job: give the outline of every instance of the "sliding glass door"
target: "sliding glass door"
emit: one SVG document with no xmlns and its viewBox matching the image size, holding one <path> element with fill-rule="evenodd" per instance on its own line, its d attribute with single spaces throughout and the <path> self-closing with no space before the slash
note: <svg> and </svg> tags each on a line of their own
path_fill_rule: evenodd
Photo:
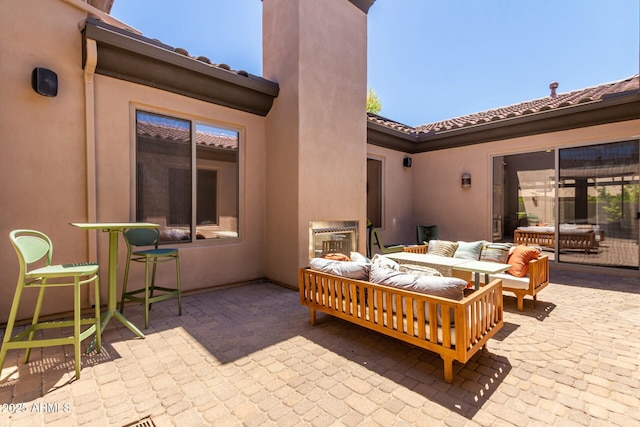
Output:
<svg viewBox="0 0 640 427">
<path fill-rule="evenodd" d="M 640 234 L 640 153 L 638 140 L 627 141 L 493 157 L 493 190 L 492 219 L 493 241 L 513 242 L 516 233 L 526 232 L 530 236 L 541 235 L 539 241 L 544 252 L 557 262 L 632 269 L 638 269 L 640 264 L 639 248 Z M 548 234 L 552 233 L 553 239 L 545 238 Z"/>
<path fill-rule="evenodd" d="M 639 211 L 639 141 L 626 141 L 591 146 L 560 149 L 558 154 L 559 172 L 559 229 L 561 245 L 557 260 L 563 262 L 637 269 L 639 264 L 639 233 L 637 216 Z"/>
<path fill-rule="evenodd" d="M 554 185 L 555 181 L 554 156 L 554 150 L 503 156 L 497 156 L 493 158 L 493 241 L 501 241 L 512 242 L 515 230 L 520 227 L 545 226 L 555 223 L 555 194 Z"/>
</svg>

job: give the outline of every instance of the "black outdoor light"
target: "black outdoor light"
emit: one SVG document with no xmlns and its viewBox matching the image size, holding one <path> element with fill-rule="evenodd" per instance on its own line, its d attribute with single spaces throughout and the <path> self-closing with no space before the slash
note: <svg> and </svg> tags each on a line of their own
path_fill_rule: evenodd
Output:
<svg viewBox="0 0 640 427">
<path fill-rule="evenodd" d="M 409 168 L 412 166 L 412 158 L 410 157 L 405 157 L 403 160 L 403 166 Z"/>
<path fill-rule="evenodd" d="M 34 90 L 41 95 L 49 97 L 54 97 L 57 95 L 58 87 L 58 81 L 57 74 L 53 71 L 45 68 L 35 67 L 32 72 L 32 86 Z"/>
</svg>

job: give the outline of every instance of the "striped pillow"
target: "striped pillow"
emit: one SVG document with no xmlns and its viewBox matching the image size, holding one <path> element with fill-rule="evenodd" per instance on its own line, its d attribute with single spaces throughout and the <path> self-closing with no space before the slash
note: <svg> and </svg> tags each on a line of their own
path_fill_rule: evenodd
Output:
<svg viewBox="0 0 640 427">
<path fill-rule="evenodd" d="M 428 245 L 428 254 L 433 255 L 437 255 L 447 257 L 453 257 L 458 247 L 458 243 L 449 241 L 439 240 L 431 240 Z"/>
<path fill-rule="evenodd" d="M 499 263 L 506 264 L 509 255 L 509 251 L 512 246 L 512 243 L 489 243 L 483 247 L 480 257 L 480 261 L 486 261 L 495 262 Z"/>
</svg>

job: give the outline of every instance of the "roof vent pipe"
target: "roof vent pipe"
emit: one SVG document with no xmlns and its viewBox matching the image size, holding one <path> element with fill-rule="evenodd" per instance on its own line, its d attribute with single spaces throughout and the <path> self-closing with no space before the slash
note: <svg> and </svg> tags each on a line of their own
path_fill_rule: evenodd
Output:
<svg viewBox="0 0 640 427">
<path fill-rule="evenodd" d="M 552 99 L 557 97 L 556 90 L 557 89 L 559 85 L 558 82 L 553 82 L 551 83 L 550 83 L 549 87 L 551 91 L 550 95 Z"/>
</svg>

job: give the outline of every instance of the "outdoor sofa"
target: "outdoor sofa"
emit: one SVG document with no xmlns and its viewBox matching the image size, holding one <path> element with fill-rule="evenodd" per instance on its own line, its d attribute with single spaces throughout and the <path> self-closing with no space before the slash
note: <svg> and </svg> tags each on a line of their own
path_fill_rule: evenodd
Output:
<svg viewBox="0 0 640 427">
<path fill-rule="evenodd" d="M 599 247 L 599 241 L 603 240 L 604 234 L 600 229 L 590 225 L 561 224 L 558 235 L 558 245 L 559 249 L 576 249 L 583 250 L 588 254 Z M 514 232 L 514 243 L 519 244 L 532 245 L 551 248 L 555 248 L 556 238 L 555 227 L 551 226 L 529 226 L 527 227 L 518 227 Z"/>
<path fill-rule="evenodd" d="M 480 248 L 479 252 L 466 251 L 464 255 L 472 259 L 505 263 L 523 263 L 516 269 L 512 269 L 518 276 L 508 272 L 489 275 L 489 281 L 497 279 L 502 280 L 502 290 L 513 293 L 517 298 L 517 306 L 519 311 L 524 311 L 524 297 L 528 295 L 532 297 L 535 305 L 538 293 L 549 285 L 549 259 L 547 255 L 535 255 L 532 251 L 522 250 L 527 254 L 515 259 L 511 259 L 509 253 L 513 254 L 517 247 L 509 244 L 484 242 L 455 242 L 460 247 L 466 245 L 467 248 L 473 245 Z M 472 273 L 460 271 L 451 271 L 451 266 L 438 269 L 444 274 L 452 275 L 470 281 Z M 429 253 L 428 245 L 406 246 L 404 252 L 423 254 Z M 456 256 L 459 250 L 455 250 L 451 256 Z M 484 275 L 480 275 L 480 279 L 484 284 Z M 439 255 L 430 256 L 431 261 Z"/>
<path fill-rule="evenodd" d="M 451 287 L 444 292 L 424 293 L 429 290 L 415 291 L 416 286 L 396 287 L 398 283 L 391 284 L 373 283 L 365 278 L 369 272 L 366 263 L 362 263 L 361 274 L 355 274 L 351 271 L 339 271 L 329 268 L 325 272 L 305 267 L 299 270 L 299 283 L 300 303 L 310 308 L 310 321 L 313 326 L 316 322 L 316 311 L 320 311 L 372 330 L 439 354 L 444 362 L 444 380 L 450 384 L 453 380 L 453 360 L 464 364 L 476 353 L 487 345 L 487 341 L 503 327 L 502 284 L 498 278 L 479 290 L 465 290 L 466 282 L 453 278 L 415 279 L 415 283 L 425 279 L 434 282 L 455 284 L 456 298 L 447 298 Z M 398 272 L 396 277 L 413 283 L 413 278 Z"/>
</svg>

